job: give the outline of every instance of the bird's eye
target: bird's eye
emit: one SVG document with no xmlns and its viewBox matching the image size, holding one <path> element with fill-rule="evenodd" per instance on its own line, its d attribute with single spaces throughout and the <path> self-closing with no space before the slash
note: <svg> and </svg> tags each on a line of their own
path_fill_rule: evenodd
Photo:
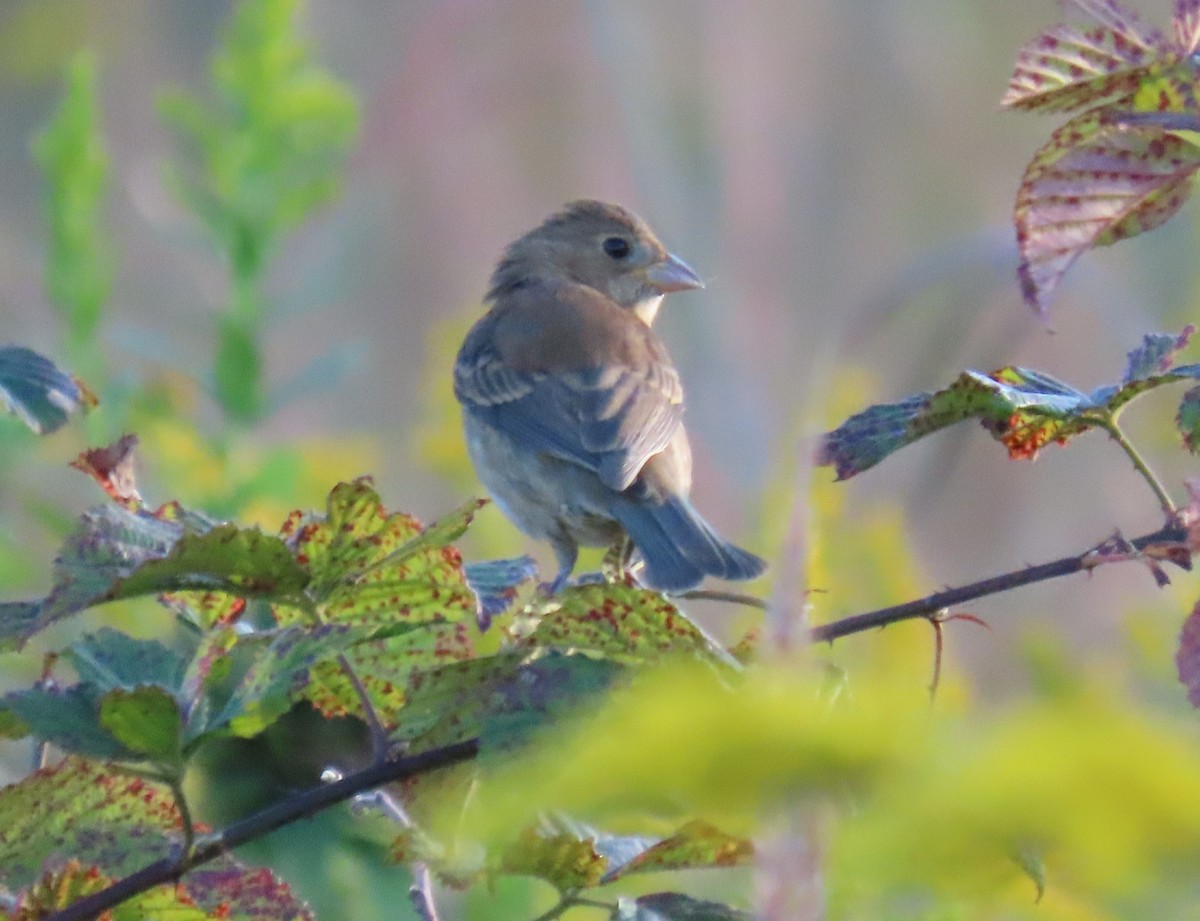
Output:
<svg viewBox="0 0 1200 921">
<path fill-rule="evenodd" d="M 619 237 L 609 237 L 603 241 L 602 247 L 605 253 L 614 260 L 621 260 L 628 256 L 630 252 L 630 244 L 626 239 Z"/>
</svg>

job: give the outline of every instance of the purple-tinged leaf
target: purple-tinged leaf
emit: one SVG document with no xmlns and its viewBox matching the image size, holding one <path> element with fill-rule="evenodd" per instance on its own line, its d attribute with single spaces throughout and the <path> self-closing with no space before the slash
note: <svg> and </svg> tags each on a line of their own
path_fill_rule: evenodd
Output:
<svg viewBox="0 0 1200 921">
<path fill-rule="evenodd" d="M 1051 295 L 1070 265 L 1088 249 L 1131 237 L 1161 225 L 1181 207 L 1191 193 L 1193 177 L 1200 166 L 1200 147 L 1157 126 L 1122 127 L 1102 111 L 1090 110 L 1056 131 L 1028 166 L 1017 196 L 1014 217 L 1020 254 L 1019 276 L 1025 301 L 1044 315 Z"/>
<path fill-rule="evenodd" d="M 1195 707 L 1200 709 L 1200 601 L 1184 621 L 1180 634 L 1179 644 L 1175 658 L 1179 680 L 1187 690 L 1188 701 Z"/>
<path fill-rule="evenodd" d="M 530 556 L 526 555 L 515 558 L 466 563 L 463 568 L 466 581 L 476 598 L 476 620 L 481 631 L 486 630 L 494 618 L 508 610 L 516 600 L 518 587 L 535 579 L 537 572 L 536 564 Z"/>
<path fill-rule="evenodd" d="M 1161 33 L 1142 24 L 1133 13 L 1111 0 L 1075 0 L 1072 5 L 1101 24 L 1084 30 L 1064 23 L 1054 26 L 1021 48 L 1002 106 L 1037 111 L 1065 111 L 1134 94 L 1170 50 Z"/>
<path fill-rule="evenodd" d="M 1184 444 L 1192 454 L 1200 453 L 1200 387 L 1195 387 L 1188 390 L 1182 398 L 1175 420 L 1177 428 L 1182 436 Z"/>
<path fill-rule="evenodd" d="M 1200 46 L 1200 0 L 1176 0 L 1173 21 L 1173 35 L 1175 47 L 1182 53 L 1188 55 L 1195 53 Z"/>
<path fill-rule="evenodd" d="M 1142 344 L 1128 353 L 1128 363 L 1121 383 L 1126 384 L 1146 379 L 1169 370 L 1173 364 L 1176 355 L 1186 347 L 1196 328 L 1189 324 L 1177 336 L 1168 334 L 1156 333 L 1144 335 Z"/>
</svg>

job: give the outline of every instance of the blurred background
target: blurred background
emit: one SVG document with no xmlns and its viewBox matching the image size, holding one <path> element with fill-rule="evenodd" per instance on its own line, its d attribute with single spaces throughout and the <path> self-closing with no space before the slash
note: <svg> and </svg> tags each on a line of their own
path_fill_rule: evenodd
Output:
<svg viewBox="0 0 1200 921">
<path fill-rule="evenodd" d="M 683 375 L 697 466 L 696 503 L 724 533 L 774 561 L 773 598 L 796 608 L 805 584 L 796 560 L 811 554 L 814 617 L 830 619 L 1085 549 L 1119 528 L 1130 537 L 1158 527 L 1158 505 L 1118 449 L 1098 433 L 1045 452 L 1035 464 L 1012 462 L 978 426 L 961 426 L 919 443 L 845 485 L 808 466 L 814 437 L 864 406 L 947 385 L 961 370 L 1015 363 L 1043 370 L 1084 389 L 1117 380 L 1144 331 L 1177 331 L 1196 314 L 1196 207 L 1149 235 L 1084 257 L 1069 273 L 1045 324 L 1020 303 L 1011 208 L 1023 167 L 1059 120 L 998 110 L 1018 47 L 1061 17 L 1051 0 L 745 0 L 561 0 L 306 0 L 300 15 L 316 61 L 356 96 L 360 116 L 339 196 L 279 242 L 266 263 L 262 347 L 269 408 L 222 443 L 218 462 L 171 425 L 143 426 L 142 493 L 155 502 L 177 497 L 274 528 L 289 506 L 318 506 L 336 479 L 372 472 L 387 504 L 432 520 L 478 489 L 463 458 L 448 369 L 503 246 L 572 198 L 606 198 L 634 209 L 708 281 L 704 291 L 669 297 L 659 326 Z M 217 317 L 230 301 L 229 268 L 164 180 L 164 165 L 179 158 L 179 138 L 163 124 L 158 99 L 170 87 L 202 94 L 231 3 L 208 0 L 0 0 L 0 341 L 26 345 L 64 362 L 61 323 L 44 290 L 45 184 L 30 147 L 60 102 L 66 65 L 82 47 L 93 52 L 111 176 L 105 213 L 116 273 L 94 347 L 107 355 L 106 384 L 116 392 L 150 388 L 202 434 L 227 425 L 208 387 Z M 1045 659 L 1090 665 L 1133 654 L 1165 697 L 1174 693 L 1170 649 L 1189 594 L 1156 593 L 1144 569 L 1111 567 L 1088 578 L 1038 586 L 971 606 L 992 630 L 954 629 L 949 648 L 961 694 L 985 697 L 1025 693 Z M 0 574 L 0 598 L 35 596 L 49 584 L 49 561 L 67 523 L 96 499 L 95 486 L 64 466 L 90 439 L 102 438 L 108 393 L 100 390 L 99 422 L 69 426 L 0 478 L 0 520 L 14 522 Z M 1170 428 L 1177 394 L 1154 394 L 1128 413 L 1130 432 L 1176 495 L 1194 466 Z M 489 510 L 466 550 L 479 555 L 544 554 Z M 929 665 L 927 627 L 892 628 L 912 636 L 900 681 L 923 693 Z M 831 658 L 878 654 L 877 637 L 840 642 Z M 1128 3 L 1164 28 L 1172 11 L 1167 0 Z M 228 481 L 250 471 L 278 486 L 231 494 Z M 275 449 L 308 458 L 304 469 L 262 461 Z M 721 630 L 727 611 L 703 612 Z"/>
</svg>

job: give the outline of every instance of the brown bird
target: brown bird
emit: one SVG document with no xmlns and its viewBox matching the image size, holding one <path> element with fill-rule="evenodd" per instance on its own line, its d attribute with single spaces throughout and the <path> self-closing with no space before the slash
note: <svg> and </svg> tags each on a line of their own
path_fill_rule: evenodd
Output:
<svg viewBox="0 0 1200 921">
<path fill-rule="evenodd" d="M 694 588 L 707 574 L 727 579 L 751 579 L 764 571 L 765 561 L 722 540 L 689 502 L 692 458 L 683 421 L 683 393 L 678 373 L 652 325 L 665 293 L 703 287 L 699 277 L 682 261 L 668 252 L 641 219 L 621 207 L 594 201 L 574 202 L 510 245 L 494 271 L 486 298 L 491 307 L 466 336 L 455 365 L 455 393 L 463 408 L 467 445 L 478 475 L 502 510 L 527 534 L 550 541 L 560 566 L 549 591 L 562 589 L 573 570 L 579 546 L 615 545 L 628 537 L 645 567 L 637 575 L 644 585 L 670 592 Z"/>
</svg>

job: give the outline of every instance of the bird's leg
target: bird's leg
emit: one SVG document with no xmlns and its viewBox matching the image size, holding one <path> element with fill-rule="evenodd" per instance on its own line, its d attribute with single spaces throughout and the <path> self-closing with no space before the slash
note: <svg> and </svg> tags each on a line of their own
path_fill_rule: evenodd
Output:
<svg viewBox="0 0 1200 921">
<path fill-rule="evenodd" d="M 549 583 L 542 583 L 539 587 L 546 596 L 553 596 L 560 592 L 567 584 L 569 580 L 577 559 L 578 551 L 576 543 L 568 537 L 558 537 L 550 539 L 556 556 L 559 568 L 554 580 Z"/>
</svg>

